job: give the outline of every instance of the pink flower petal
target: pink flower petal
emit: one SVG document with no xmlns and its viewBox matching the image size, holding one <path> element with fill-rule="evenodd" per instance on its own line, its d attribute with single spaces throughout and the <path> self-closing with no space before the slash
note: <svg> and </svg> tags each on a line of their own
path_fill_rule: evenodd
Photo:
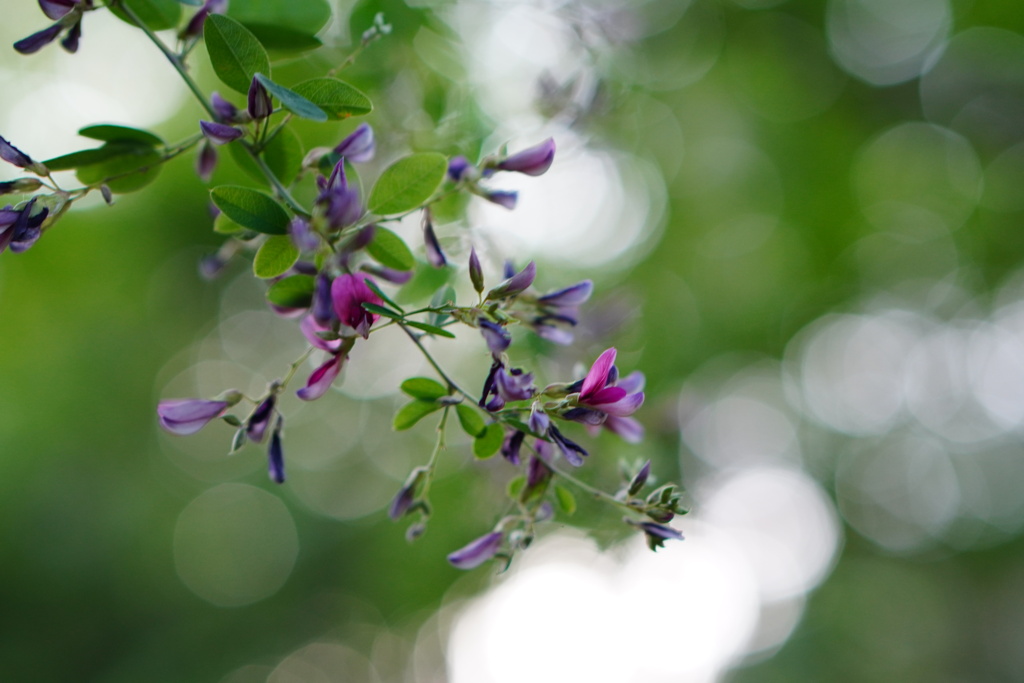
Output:
<svg viewBox="0 0 1024 683">
<path fill-rule="evenodd" d="M 312 373 L 305 387 L 295 392 L 300 399 L 307 401 L 315 400 L 324 395 L 340 372 L 343 366 L 344 356 L 331 356 L 331 358 Z"/>
<path fill-rule="evenodd" d="M 605 386 L 609 372 L 614 363 L 616 355 L 616 349 L 612 347 L 603 352 L 594 363 L 584 380 L 580 395 L 581 399 L 586 399 Z"/>
</svg>

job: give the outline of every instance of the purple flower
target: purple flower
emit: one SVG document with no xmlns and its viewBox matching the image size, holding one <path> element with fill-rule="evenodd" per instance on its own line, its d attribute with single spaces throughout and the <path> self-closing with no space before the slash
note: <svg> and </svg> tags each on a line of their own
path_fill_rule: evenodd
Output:
<svg viewBox="0 0 1024 683">
<path fill-rule="evenodd" d="M 480 261 L 475 251 L 472 247 L 469 258 L 469 272 L 471 281 L 475 290 L 479 295 L 484 291 L 484 281 L 482 269 Z"/>
<path fill-rule="evenodd" d="M 345 160 L 341 159 L 335 166 L 329 178 L 318 177 L 317 182 L 320 192 L 316 201 L 324 210 L 324 214 L 331 229 L 336 231 L 340 230 L 357 222 L 364 212 L 359 197 L 358 188 L 349 186 L 344 169 Z"/>
<path fill-rule="evenodd" d="M 56 23 L 47 28 L 32 34 L 25 38 L 18 41 L 13 44 L 14 49 L 18 52 L 26 55 L 35 53 L 43 47 L 52 42 L 60 33 L 64 28 L 61 23 Z"/>
<path fill-rule="evenodd" d="M 219 417 L 229 408 L 236 404 L 241 397 L 238 392 L 232 391 L 225 400 L 185 399 L 176 399 L 161 401 L 158 405 L 157 412 L 161 426 L 166 430 L 177 435 L 189 435 L 197 432 L 209 422 Z"/>
<path fill-rule="evenodd" d="M 616 348 L 609 348 L 599 356 L 584 379 L 579 395 L 578 403 L 582 406 L 588 406 L 611 416 L 624 418 L 632 414 L 643 404 L 644 395 L 641 390 L 644 376 L 640 373 L 635 373 L 624 380 L 622 386 L 616 386 L 614 362 L 616 355 Z"/>
<path fill-rule="evenodd" d="M 326 328 L 331 326 L 339 320 L 333 306 L 332 289 L 333 279 L 325 272 L 321 271 L 316 277 L 314 284 L 314 289 L 310 311 L 313 318 L 318 324 Z"/>
<path fill-rule="evenodd" d="M 469 170 L 473 167 L 465 156 L 460 155 L 450 159 L 447 174 L 454 182 L 458 182 L 464 178 Z"/>
<path fill-rule="evenodd" d="M 563 456 L 569 464 L 578 467 L 584 463 L 583 458 L 589 453 L 578 444 L 561 434 L 555 425 L 551 424 L 548 429 L 548 435 L 559 448 Z"/>
<path fill-rule="evenodd" d="M 246 434 L 249 439 L 257 443 L 262 442 L 265 432 L 273 417 L 276 400 L 276 396 L 272 393 L 258 405 L 246 422 Z"/>
<path fill-rule="evenodd" d="M 60 43 L 63 49 L 69 53 L 75 54 L 78 49 L 82 33 L 81 24 L 81 19 L 72 25 Z"/>
<path fill-rule="evenodd" d="M 375 153 L 375 142 L 373 130 L 368 124 L 363 123 L 336 146 L 333 151 L 350 162 L 357 163 L 367 162 L 372 159 Z"/>
<path fill-rule="evenodd" d="M 34 165 L 33 160 L 1 136 L 0 139 L 0 159 L 20 168 L 28 168 Z"/>
<path fill-rule="evenodd" d="M 520 452 L 523 441 L 525 437 L 525 433 L 518 430 L 514 430 L 507 433 L 500 450 L 503 457 L 509 462 L 514 465 L 520 464 Z"/>
<path fill-rule="evenodd" d="M 39 0 L 40 7 L 46 16 L 52 20 L 56 21 L 62 18 L 73 10 L 78 4 L 78 0 Z"/>
<path fill-rule="evenodd" d="M 503 327 L 490 321 L 480 318 L 478 321 L 479 328 L 493 357 L 497 359 L 503 351 L 507 349 L 511 342 L 511 334 Z"/>
<path fill-rule="evenodd" d="M 306 401 L 316 400 L 325 394 L 341 371 L 347 356 L 343 353 L 338 353 L 329 357 L 329 359 L 314 371 L 310 376 L 305 387 L 296 392 L 297 397 Z"/>
<path fill-rule="evenodd" d="M 434 268 L 442 268 L 447 265 L 447 260 L 442 250 L 435 233 L 429 210 L 425 208 L 424 212 L 422 226 L 427 260 Z"/>
<path fill-rule="evenodd" d="M 552 475 L 552 471 L 548 465 L 541 459 L 533 455 L 527 465 L 527 474 L 525 486 L 525 492 L 528 493 L 546 484 L 550 479 Z"/>
<path fill-rule="evenodd" d="M 248 113 L 252 119 L 257 120 L 269 117 L 273 112 L 273 107 L 271 97 L 269 93 L 260 81 L 255 76 L 251 82 L 248 92 Z"/>
<path fill-rule="evenodd" d="M 222 97 L 218 92 L 213 92 L 211 96 L 211 104 L 217 117 L 221 121 L 233 121 L 239 118 L 239 112 L 236 106 Z"/>
<path fill-rule="evenodd" d="M 378 314 L 372 313 L 362 307 L 363 302 L 382 305 L 383 301 L 367 285 L 364 277 L 348 274 L 344 274 L 335 278 L 332 284 L 331 291 L 334 309 L 341 323 L 352 329 L 364 338 L 368 338 L 370 326 L 379 318 Z"/>
<path fill-rule="evenodd" d="M 550 167 L 553 161 L 555 152 L 555 143 L 553 138 L 547 138 L 544 142 L 508 157 L 495 166 L 499 170 L 519 172 L 532 176 L 539 176 L 545 173 Z"/>
<path fill-rule="evenodd" d="M 178 36 L 182 39 L 195 38 L 202 35 L 205 20 L 209 14 L 222 14 L 227 10 L 228 0 L 207 0 L 204 4 L 190 20 L 186 26 Z"/>
<path fill-rule="evenodd" d="M 455 568 L 466 570 L 472 569 L 482 564 L 496 555 L 504 539 L 504 534 L 500 532 L 492 532 L 477 539 L 460 549 L 448 555 L 447 559 Z"/>
<path fill-rule="evenodd" d="M 221 145 L 231 142 L 243 136 L 244 132 L 236 127 L 225 124 L 200 120 L 200 125 L 202 133 L 214 144 Z"/>
<path fill-rule="evenodd" d="M 321 240 L 318 234 L 312 230 L 309 222 L 300 217 L 295 217 L 289 224 L 288 230 L 294 245 L 301 251 L 314 251 L 320 247 Z"/>
<path fill-rule="evenodd" d="M 410 474 L 403 486 L 397 493 L 389 507 L 389 516 L 392 520 L 396 520 L 406 515 L 410 510 L 415 502 L 418 490 L 426 478 L 427 474 L 427 469 L 422 467 L 417 467 Z"/>
<path fill-rule="evenodd" d="M 518 193 L 514 191 L 484 191 L 482 196 L 489 201 L 504 207 L 509 210 L 513 210 L 517 203 L 518 197 Z"/>
<path fill-rule="evenodd" d="M 495 387 L 503 400 L 508 401 L 528 400 L 534 396 L 536 392 L 533 382 L 533 373 L 526 373 L 517 367 L 507 371 L 502 367 L 495 373 Z"/>
<path fill-rule="evenodd" d="M 284 459 L 283 450 L 281 440 L 281 432 L 283 425 L 283 420 L 279 415 L 272 433 L 268 449 L 268 473 L 272 481 L 279 484 L 285 482 Z"/>
<path fill-rule="evenodd" d="M 209 182 L 216 167 L 218 159 L 218 154 L 214 147 L 208 140 L 204 140 L 197 155 L 195 170 L 198 177 L 204 182 Z"/>
<path fill-rule="evenodd" d="M 653 522 L 638 522 L 631 520 L 625 520 L 629 523 L 639 528 L 644 532 L 648 546 L 652 551 L 656 551 L 658 548 L 663 547 L 666 540 L 684 540 L 683 534 L 674 528 L 661 524 Z"/>
<path fill-rule="evenodd" d="M 508 278 L 497 286 L 489 291 L 486 298 L 490 300 L 509 297 L 517 295 L 526 290 L 533 282 L 536 276 L 536 265 L 532 260 L 522 271 Z"/>
<path fill-rule="evenodd" d="M 538 336 L 558 344 L 567 345 L 573 341 L 573 334 L 564 327 L 573 327 L 578 323 L 579 313 L 579 306 L 589 299 L 593 290 L 593 283 L 589 279 L 571 286 L 537 297 L 538 314 L 531 322 L 535 332 Z"/>
<path fill-rule="evenodd" d="M 531 431 L 540 436 L 544 436 L 547 432 L 550 423 L 550 419 L 545 411 L 538 408 L 538 404 L 535 403 L 532 407 L 530 416 L 528 421 L 528 425 Z"/>
<path fill-rule="evenodd" d="M 0 254 L 9 246 L 14 253 L 24 252 L 36 243 L 41 234 L 42 225 L 49 213 L 48 209 L 44 208 L 34 215 L 32 213 L 36 199 L 32 198 L 20 209 L 15 209 L 9 205 L 0 211 Z"/>
</svg>

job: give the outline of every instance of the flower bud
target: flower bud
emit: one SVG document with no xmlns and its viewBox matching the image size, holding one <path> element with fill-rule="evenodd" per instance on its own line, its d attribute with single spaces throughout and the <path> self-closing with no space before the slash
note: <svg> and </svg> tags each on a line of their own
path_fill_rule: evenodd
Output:
<svg viewBox="0 0 1024 683">
<path fill-rule="evenodd" d="M 539 176 L 545 173 L 551 166 L 555 152 L 555 143 L 553 138 L 548 138 L 544 142 L 508 157 L 495 166 L 499 170 L 519 172 L 531 176 Z"/>
<path fill-rule="evenodd" d="M 260 81 L 254 76 L 248 91 L 248 112 L 252 119 L 257 120 L 269 117 L 273 111 L 272 101 L 269 93 Z"/>
<path fill-rule="evenodd" d="M 475 249 L 471 249 L 469 260 L 469 272 L 471 281 L 475 290 L 478 294 L 482 294 L 484 287 L 484 282 L 481 264 L 477 255 Z"/>
</svg>

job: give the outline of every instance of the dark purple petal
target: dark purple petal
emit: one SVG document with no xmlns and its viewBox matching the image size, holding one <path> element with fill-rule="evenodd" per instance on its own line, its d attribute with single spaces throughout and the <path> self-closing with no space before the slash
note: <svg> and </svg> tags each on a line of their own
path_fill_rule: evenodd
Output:
<svg viewBox="0 0 1024 683">
<path fill-rule="evenodd" d="M 196 175 L 204 182 L 209 182 L 216 167 L 218 159 L 217 151 L 209 141 L 204 140 L 200 147 L 199 152 L 196 158 Z"/>
<path fill-rule="evenodd" d="M 567 462 L 577 468 L 583 464 L 583 457 L 588 455 L 588 452 L 576 443 L 566 437 L 552 424 L 548 430 L 548 434 L 554 441 L 561 451 Z"/>
<path fill-rule="evenodd" d="M 234 403 L 224 400 L 182 399 L 163 400 L 158 404 L 157 411 L 161 426 L 166 430 L 177 435 L 189 435 L 197 432 L 208 423 L 223 414 Z"/>
<path fill-rule="evenodd" d="M 461 180 L 472 166 L 466 157 L 460 155 L 450 159 L 448 167 L 448 174 L 451 179 L 456 182 Z"/>
<path fill-rule="evenodd" d="M 22 54 L 31 54 L 36 52 L 46 45 L 53 41 L 59 34 L 63 28 L 62 24 L 58 23 L 49 27 L 14 43 L 13 46 L 16 51 Z"/>
<path fill-rule="evenodd" d="M 533 455 L 528 463 L 527 471 L 526 488 L 528 491 L 536 488 L 550 479 L 552 475 L 552 471 L 544 461 Z"/>
<path fill-rule="evenodd" d="M 630 443 L 638 443 L 642 441 L 645 431 L 643 426 L 636 420 L 630 417 L 621 417 L 609 415 L 604 424 L 605 428 L 621 437 L 624 440 Z"/>
<path fill-rule="evenodd" d="M 472 569 L 482 564 L 493 557 L 500 548 L 504 538 L 503 532 L 492 532 L 477 539 L 460 549 L 448 555 L 447 559 L 455 568 L 466 570 Z"/>
<path fill-rule="evenodd" d="M 607 415 L 601 411 L 582 407 L 576 407 L 566 411 L 561 415 L 565 419 L 593 426 L 599 426 L 605 422 Z"/>
<path fill-rule="evenodd" d="M 543 142 L 509 157 L 496 165 L 499 170 L 520 172 L 532 176 L 538 176 L 544 174 L 552 164 L 555 152 L 555 143 L 552 137 Z"/>
<path fill-rule="evenodd" d="M 618 417 L 627 417 L 637 411 L 643 404 L 645 397 L 644 392 L 640 392 L 627 395 L 616 401 L 608 403 L 596 403 L 592 405 L 604 413 Z M 609 387 L 606 389 L 619 389 L 619 387 Z"/>
<path fill-rule="evenodd" d="M 276 396 L 272 394 L 257 406 L 247 421 L 246 426 L 247 437 L 251 440 L 258 443 L 262 441 L 266 430 L 273 416 L 276 402 Z"/>
<path fill-rule="evenodd" d="M 271 436 L 268 451 L 268 473 L 271 480 L 278 484 L 282 484 L 285 480 L 284 457 L 281 439 L 282 420 L 279 416 Z"/>
<path fill-rule="evenodd" d="M 428 472 L 427 468 L 419 467 L 412 471 L 400 490 L 397 493 L 389 507 L 389 517 L 394 520 L 399 519 L 409 512 L 415 501 L 417 492 L 420 487 L 426 479 Z"/>
<path fill-rule="evenodd" d="M 488 293 L 487 299 L 495 299 L 508 297 L 516 295 L 526 290 L 533 282 L 536 276 L 536 265 L 532 260 L 523 270 L 502 282 Z"/>
<path fill-rule="evenodd" d="M 591 296 L 593 289 L 593 282 L 590 280 L 585 280 L 569 287 L 551 292 L 537 298 L 539 302 L 547 306 L 563 307 L 568 306 L 574 307 L 586 302 Z"/>
<path fill-rule="evenodd" d="M 484 289 L 484 279 L 481 264 L 477 255 L 475 249 L 471 248 L 469 259 L 469 272 L 471 281 L 475 290 L 478 294 L 482 293 Z"/>
<path fill-rule="evenodd" d="M 351 162 L 360 163 L 371 160 L 375 152 L 375 142 L 373 130 L 368 124 L 363 123 L 344 139 L 334 148 L 334 152 Z"/>
<path fill-rule="evenodd" d="M 492 364 L 488 375 L 483 386 L 479 403 L 479 407 L 487 407 L 487 403 L 490 396 L 495 390 L 495 380 L 497 373 L 503 366 L 500 361 L 495 360 Z"/>
<path fill-rule="evenodd" d="M 442 250 L 434 231 L 432 221 L 425 219 L 423 226 L 424 241 L 427 260 L 434 268 L 442 268 L 447 265 L 447 260 Z"/>
<path fill-rule="evenodd" d="M 536 392 L 533 382 L 533 377 L 531 373 L 525 373 L 517 369 L 508 371 L 501 367 L 495 375 L 495 385 L 501 398 L 507 401 L 527 400 L 533 397 Z"/>
<path fill-rule="evenodd" d="M 25 168 L 33 165 L 32 159 L 15 147 L 2 137 L 0 137 L 0 159 L 20 168 Z"/>
<path fill-rule="evenodd" d="M 505 328 L 495 323 L 481 318 L 478 322 L 481 333 L 485 340 L 489 349 L 494 357 L 498 357 L 504 351 L 508 348 L 511 342 L 511 335 Z"/>
<path fill-rule="evenodd" d="M 508 433 L 505 438 L 501 447 L 501 454 L 507 461 L 515 465 L 520 464 L 520 451 L 526 433 L 516 430 Z"/>
<path fill-rule="evenodd" d="M 341 371 L 345 355 L 338 354 L 331 357 L 311 374 L 305 387 L 295 392 L 299 399 L 307 401 L 316 400 L 325 394 Z"/>
<path fill-rule="evenodd" d="M 312 230 L 309 222 L 300 217 L 295 217 L 289 224 L 288 230 L 294 245 L 301 251 L 314 251 L 320 247 L 321 240 L 318 234 Z"/>
<path fill-rule="evenodd" d="M 238 111 L 237 107 L 225 99 L 217 92 L 213 92 L 211 96 L 211 104 L 218 118 L 222 121 L 231 121 L 236 119 L 238 115 Z"/>
<path fill-rule="evenodd" d="M 363 303 L 383 304 L 383 302 L 366 284 L 363 277 L 349 274 L 344 274 L 334 279 L 332 284 L 331 291 L 334 308 L 339 320 L 365 338 L 369 336 L 369 329 L 380 316 L 361 307 Z"/>
<path fill-rule="evenodd" d="M 81 26 L 81 19 L 74 23 L 60 43 L 63 49 L 69 53 L 73 54 L 77 52 L 79 45 L 82 31 Z"/>
<path fill-rule="evenodd" d="M 364 263 L 359 266 L 360 271 L 366 272 L 379 278 L 398 285 L 404 284 L 411 280 L 414 274 L 412 270 L 406 271 L 400 271 L 375 264 L 368 263 Z"/>
<path fill-rule="evenodd" d="M 536 434 L 541 436 L 545 435 L 550 424 L 550 419 L 546 413 L 535 404 L 531 410 L 531 414 L 528 421 L 529 428 Z"/>
<path fill-rule="evenodd" d="M 215 122 L 200 120 L 200 127 L 205 137 L 215 144 L 220 145 L 226 144 L 239 138 L 244 135 L 244 131 L 233 126 Z"/>
<path fill-rule="evenodd" d="M 314 320 L 321 326 L 328 327 L 334 322 L 338 320 L 334 307 L 332 295 L 332 278 L 325 272 L 321 272 L 315 278 L 314 289 L 310 311 Z"/>
<path fill-rule="evenodd" d="M 616 355 L 616 349 L 613 347 L 604 351 L 597 359 L 584 379 L 582 387 L 580 391 L 580 399 L 584 400 L 591 396 L 606 386 L 609 372 L 614 363 Z"/>
<path fill-rule="evenodd" d="M 641 522 L 636 524 L 647 534 L 653 536 L 663 539 L 670 540 L 684 540 L 683 534 L 677 530 L 671 527 L 665 525 L 652 522 Z"/>
<path fill-rule="evenodd" d="M 273 111 L 272 101 L 269 93 L 259 80 L 254 77 L 250 85 L 248 92 L 248 112 L 252 119 L 257 120 L 269 117 Z"/>
<path fill-rule="evenodd" d="M 39 0 L 39 6 L 49 19 L 56 21 L 62 18 L 78 5 L 77 0 Z"/>
<path fill-rule="evenodd" d="M 514 191 L 488 191 L 482 196 L 489 201 L 499 205 L 509 210 L 513 210 L 516 206 L 518 197 L 518 193 Z"/>
<path fill-rule="evenodd" d="M 651 469 L 651 464 L 650 460 L 647 460 L 630 482 L 628 489 L 628 494 L 631 496 L 635 495 L 641 490 L 648 480 Z"/>
</svg>

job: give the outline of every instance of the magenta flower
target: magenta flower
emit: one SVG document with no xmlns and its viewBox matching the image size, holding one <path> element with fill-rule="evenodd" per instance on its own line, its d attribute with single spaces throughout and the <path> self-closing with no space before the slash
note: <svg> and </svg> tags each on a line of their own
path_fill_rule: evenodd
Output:
<svg viewBox="0 0 1024 683">
<path fill-rule="evenodd" d="M 449 554 L 447 558 L 450 563 L 458 569 L 469 570 L 475 568 L 495 556 L 500 548 L 504 538 L 504 534 L 500 532 L 492 532 L 473 541 L 464 547 Z"/>
<path fill-rule="evenodd" d="M 341 371 L 347 356 L 343 353 L 339 353 L 332 356 L 312 373 L 307 382 L 306 386 L 296 392 L 297 397 L 306 401 L 316 400 L 325 394 Z"/>
<path fill-rule="evenodd" d="M 370 327 L 380 316 L 361 307 L 363 303 L 370 303 L 381 306 L 383 302 L 366 284 L 366 278 L 349 274 L 344 274 L 334 279 L 331 288 L 331 294 L 335 311 L 341 323 L 352 329 L 363 338 L 368 338 Z"/>
<path fill-rule="evenodd" d="M 579 395 L 578 403 L 582 406 L 587 406 L 611 416 L 623 418 L 632 414 L 643 404 L 644 396 L 642 391 L 643 377 L 642 373 L 634 373 L 624 380 L 620 385 L 616 385 L 614 362 L 616 355 L 616 348 L 609 348 L 599 356 L 584 379 Z"/>
<path fill-rule="evenodd" d="M 183 436 L 192 434 L 197 432 L 208 423 L 224 414 L 226 410 L 236 404 L 242 396 L 236 391 L 231 391 L 226 400 L 184 399 L 176 399 L 161 401 L 158 405 L 157 411 L 160 425 L 170 433 Z"/>
<path fill-rule="evenodd" d="M 368 124 L 363 123 L 334 148 L 334 152 L 350 162 L 359 163 L 370 161 L 375 153 L 375 142 L 373 130 Z"/>
<path fill-rule="evenodd" d="M 499 170 L 519 172 L 531 176 L 539 176 L 545 173 L 550 167 L 553 161 L 555 152 L 555 143 L 552 137 L 537 145 L 510 156 L 496 165 Z"/>
</svg>

